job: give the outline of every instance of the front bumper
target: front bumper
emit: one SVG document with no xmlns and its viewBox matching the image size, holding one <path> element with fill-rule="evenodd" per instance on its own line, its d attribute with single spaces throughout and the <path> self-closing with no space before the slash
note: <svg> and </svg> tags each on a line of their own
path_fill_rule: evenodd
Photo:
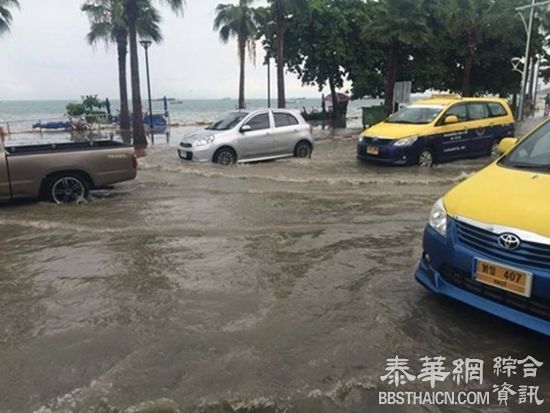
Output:
<svg viewBox="0 0 550 413">
<path fill-rule="evenodd" d="M 395 146 L 391 143 L 378 144 L 364 141 L 359 141 L 357 147 L 357 158 L 364 161 L 396 165 L 410 165 L 415 163 L 417 155 L 416 152 L 412 146 Z M 377 148 L 378 154 L 368 154 L 368 147 Z"/>
<path fill-rule="evenodd" d="M 182 160 L 200 162 L 211 162 L 214 154 L 214 150 L 208 146 L 202 147 L 185 147 L 179 146 L 177 152 L 178 150 L 178 155 Z"/>
<path fill-rule="evenodd" d="M 550 269 L 541 269 L 527 267 L 521 268 L 533 274 L 533 288 L 531 298 L 526 298 L 477 282 L 473 277 L 474 260 L 478 258 L 491 260 L 495 259 L 479 251 L 475 251 L 459 243 L 455 231 L 455 225 L 453 220 L 449 220 L 448 235 L 446 239 L 428 226 L 425 231 L 423 247 L 424 252 L 416 273 L 416 279 L 430 291 L 450 297 L 496 316 L 546 335 L 550 336 L 550 292 L 547 287 L 550 280 Z M 500 262 L 504 265 L 518 266 L 514 263 Z"/>
</svg>

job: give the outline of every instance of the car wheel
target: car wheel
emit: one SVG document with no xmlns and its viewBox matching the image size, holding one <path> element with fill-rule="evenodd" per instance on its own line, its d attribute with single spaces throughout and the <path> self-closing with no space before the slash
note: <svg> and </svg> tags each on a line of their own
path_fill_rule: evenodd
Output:
<svg viewBox="0 0 550 413">
<path fill-rule="evenodd" d="M 65 175 L 58 175 L 50 180 L 47 186 L 47 194 L 50 201 L 59 204 L 69 204 L 76 203 L 76 204 L 85 202 L 89 196 L 89 184 L 84 178 L 76 174 L 67 174 Z"/>
<path fill-rule="evenodd" d="M 491 145 L 489 152 L 489 156 L 492 158 L 496 158 L 499 156 L 500 156 L 499 146 L 500 142 L 499 140 L 495 140 Z"/>
<path fill-rule="evenodd" d="M 237 159 L 237 158 L 236 154 L 234 150 L 230 148 L 220 148 L 216 153 L 214 157 L 214 162 L 225 166 L 228 166 L 236 163 Z"/>
<path fill-rule="evenodd" d="M 294 156 L 298 158 L 311 158 L 312 150 L 312 144 L 306 141 L 300 141 L 296 146 L 294 152 Z"/>
<path fill-rule="evenodd" d="M 420 153 L 418 159 L 418 166 L 427 168 L 431 168 L 433 166 L 434 162 L 434 157 L 433 153 L 431 149 L 425 148 Z"/>
</svg>

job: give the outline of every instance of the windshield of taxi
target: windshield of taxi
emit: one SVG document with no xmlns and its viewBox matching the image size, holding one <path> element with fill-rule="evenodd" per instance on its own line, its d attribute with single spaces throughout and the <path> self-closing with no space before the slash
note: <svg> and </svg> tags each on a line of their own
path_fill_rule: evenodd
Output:
<svg viewBox="0 0 550 413">
<path fill-rule="evenodd" d="M 233 128 L 239 124 L 249 113 L 247 112 L 240 111 L 236 112 L 230 112 L 226 114 L 219 120 L 213 123 L 205 129 L 209 130 L 214 130 L 218 131 L 229 130 Z"/>
<path fill-rule="evenodd" d="M 501 164 L 509 167 L 521 169 L 528 169 L 540 171 L 546 171 L 550 172 L 550 122 L 546 122 L 545 124 L 536 130 L 515 147 L 510 153 L 501 160 Z"/>
<path fill-rule="evenodd" d="M 444 107 L 445 106 L 433 105 L 414 105 L 403 109 L 391 116 L 386 121 L 386 123 L 418 124 L 429 124 L 440 114 Z"/>
</svg>

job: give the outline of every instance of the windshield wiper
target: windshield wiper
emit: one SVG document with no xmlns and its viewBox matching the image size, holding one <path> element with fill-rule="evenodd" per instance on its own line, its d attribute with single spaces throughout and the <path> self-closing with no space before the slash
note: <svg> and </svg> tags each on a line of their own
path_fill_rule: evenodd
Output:
<svg viewBox="0 0 550 413">
<path fill-rule="evenodd" d="M 543 170 L 550 170 L 550 164 L 545 165 L 543 164 L 520 163 L 519 163 L 509 162 L 510 163 L 505 163 L 505 165 L 515 168 L 520 169 L 524 169 Z"/>
</svg>

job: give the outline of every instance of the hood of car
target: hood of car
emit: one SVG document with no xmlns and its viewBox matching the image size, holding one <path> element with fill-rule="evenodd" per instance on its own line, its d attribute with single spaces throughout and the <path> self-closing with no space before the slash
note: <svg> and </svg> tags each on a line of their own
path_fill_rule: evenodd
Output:
<svg viewBox="0 0 550 413">
<path fill-rule="evenodd" d="M 494 163 L 450 191 L 444 198 L 444 203 L 449 215 L 453 217 L 464 217 L 488 224 L 505 226 L 531 232 L 546 237 L 550 237 L 550 174 L 511 169 Z"/>
<path fill-rule="evenodd" d="M 205 138 L 211 136 L 218 136 L 224 133 L 226 133 L 229 131 L 219 131 L 213 130 L 203 129 L 191 133 L 187 135 L 183 138 L 181 142 L 184 143 L 192 143 L 202 138 Z"/>
<path fill-rule="evenodd" d="M 419 125 L 411 124 L 395 123 L 381 122 L 363 131 L 362 136 L 374 137 L 382 139 L 400 139 L 412 136 L 426 134 L 429 129 L 429 125 L 423 124 Z"/>
</svg>

